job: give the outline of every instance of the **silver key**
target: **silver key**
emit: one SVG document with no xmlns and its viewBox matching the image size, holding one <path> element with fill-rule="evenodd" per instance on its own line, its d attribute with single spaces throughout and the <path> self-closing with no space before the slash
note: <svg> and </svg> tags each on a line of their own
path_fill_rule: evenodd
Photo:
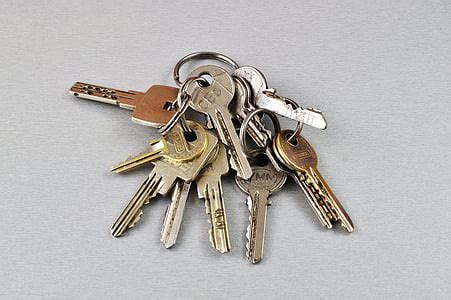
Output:
<svg viewBox="0 0 451 300">
<path fill-rule="evenodd" d="M 266 79 L 260 71 L 254 67 L 246 66 L 236 69 L 232 75 L 240 77 L 248 81 L 252 88 L 254 95 L 254 104 L 258 107 L 267 109 L 280 115 L 303 123 L 310 126 L 321 129 L 325 129 L 327 125 L 325 118 L 320 110 L 313 108 L 309 108 L 305 109 L 301 107 L 294 109 L 291 104 L 287 103 L 286 98 L 276 95 L 275 90 L 268 89 Z"/>
<path fill-rule="evenodd" d="M 142 214 L 142 207 L 158 194 L 166 195 L 171 189 L 178 178 L 186 182 L 190 182 L 195 179 L 198 174 L 209 161 L 218 143 L 218 139 L 211 133 L 207 131 L 207 143 L 206 148 L 203 153 L 192 161 L 182 162 L 178 162 L 165 158 L 161 158 L 152 162 L 154 166 L 149 176 L 141 186 L 139 190 L 124 209 L 112 227 L 112 235 L 116 237 L 120 236 L 129 228 L 133 227 L 140 218 Z"/>
<path fill-rule="evenodd" d="M 211 75 L 212 81 L 210 85 L 205 87 L 201 86 L 197 82 L 188 87 L 188 93 L 191 97 L 190 106 L 197 111 L 208 115 L 216 130 L 222 142 L 230 148 L 231 159 L 235 162 L 231 165 L 237 172 L 238 176 L 245 179 L 251 178 L 252 170 L 247 159 L 240 146 L 240 142 L 232 122 L 232 117 L 228 108 L 229 103 L 232 101 L 235 90 L 235 85 L 231 76 L 222 68 L 212 65 L 206 65 L 198 68 L 191 72 L 189 77 L 196 77 L 204 75 Z"/>
<path fill-rule="evenodd" d="M 238 187 L 248 194 L 246 202 L 250 213 L 249 219 L 249 223 L 246 234 L 248 241 L 246 246 L 247 250 L 246 254 L 251 263 L 258 263 L 263 257 L 265 229 L 267 210 L 267 206 L 271 204 L 269 197 L 273 193 L 279 190 L 285 182 L 287 177 L 285 173 L 276 171 L 272 164 L 267 163 L 262 166 L 252 163 L 253 175 L 249 180 L 244 180 L 240 178 L 236 177 L 236 180 Z"/>
<path fill-rule="evenodd" d="M 188 197 L 190 188 L 191 182 L 186 182 L 178 179 L 174 186 L 172 193 L 171 202 L 166 211 L 162 229 L 161 236 L 160 240 L 167 249 L 175 245 L 180 228 L 183 217 L 185 205 Z"/>
<path fill-rule="evenodd" d="M 223 197 L 223 191 L 220 177 L 228 173 L 229 169 L 226 150 L 224 145 L 220 143 L 218 146 L 218 153 L 216 159 L 211 163 L 205 167 L 196 179 L 198 197 L 205 200 L 206 213 L 207 213 L 211 227 L 209 231 L 209 236 L 212 247 L 222 253 L 228 252 L 230 249 L 230 244 L 227 221 Z"/>
</svg>

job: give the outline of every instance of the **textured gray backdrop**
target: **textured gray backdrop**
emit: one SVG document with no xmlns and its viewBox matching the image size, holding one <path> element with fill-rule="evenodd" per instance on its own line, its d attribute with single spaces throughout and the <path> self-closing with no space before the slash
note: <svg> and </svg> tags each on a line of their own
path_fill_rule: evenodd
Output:
<svg viewBox="0 0 451 300">
<path fill-rule="evenodd" d="M 285 296 L 300 298 L 449 298 L 451 269 L 451 198 L 450 120 L 451 104 L 451 5 L 445 1 L 248 1 L 244 2 L 192 1 L 173 3 L 162 1 L 2 1 L 0 5 L 0 98 L 3 115 L 0 128 L 1 186 L 0 226 L 4 233 L 0 246 L 0 297 L 5 298 L 208 298 L 273 298 Z M 313 105 L 323 110 L 330 126 L 325 132 L 307 128 L 305 132 L 320 156 L 320 169 L 355 222 L 356 231 L 349 236 L 339 229 L 328 231 L 320 227 L 299 189 L 291 182 L 276 195 L 268 217 L 265 260 L 254 267 L 245 260 L 244 251 L 247 214 L 243 196 L 230 177 L 223 182 L 233 249 L 228 255 L 218 255 L 209 245 L 207 234 L 208 226 L 203 203 L 191 194 L 177 245 L 171 250 L 164 249 L 158 240 L 167 199 L 159 198 L 146 208 L 142 222 L 124 238 L 116 239 L 110 236 L 110 226 L 149 170 L 143 170 L 124 176 L 108 173 L 109 166 L 144 148 L 149 139 L 157 136 L 156 130 L 131 123 L 130 112 L 111 106 L 75 99 L 66 90 L 77 80 L 126 89 L 145 90 L 152 84 L 172 85 L 171 73 L 174 63 L 185 54 L 202 50 L 216 50 L 231 56 L 241 63 L 259 67 L 267 76 L 270 86 L 303 105 Z"/>
</svg>

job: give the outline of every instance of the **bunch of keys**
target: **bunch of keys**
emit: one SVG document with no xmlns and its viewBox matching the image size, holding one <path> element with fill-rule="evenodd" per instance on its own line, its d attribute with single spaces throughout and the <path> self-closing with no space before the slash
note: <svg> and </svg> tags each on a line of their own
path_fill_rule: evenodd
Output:
<svg viewBox="0 0 451 300">
<path fill-rule="evenodd" d="M 328 126 L 321 110 L 314 108 L 302 108 L 295 101 L 277 94 L 276 89 L 269 89 L 264 74 L 254 67 L 241 67 L 231 58 L 215 52 L 196 52 L 183 57 L 174 67 L 173 77 L 179 88 L 154 84 L 146 92 L 126 91 L 78 82 L 71 87 L 70 93 L 80 98 L 113 104 L 133 111 L 132 120 L 142 125 L 158 128 L 162 138 L 150 141 L 148 149 L 113 166 L 111 171 L 120 174 L 137 168 L 153 166 L 149 174 L 113 224 L 111 230 L 113 237 L 120 237 L 137 224 L 143 212 L 143 207 L 158 194 L 170 196 L 171 200 L 164 217 L 160 240 L 166 248 L 175 246 L 191 184 L 195 182 L 199 199 L 203 199 L 210 225 L 209 238 L 212 247 L 222 253 L 230 252 L 230 243 L 225 204 L 221 179 L 234 169 L 236 185 L 248 196 L 245 202 L 249 212 L 249 223 L 246 233 L 247 240 L 246 255 L 250 263 L 258 263 L 263 257 L 266 218 L 271 194 L 281 190 L 288 177 L 292 178 L 299 186 L 323 227 L 330 229 L 338 222 L 348 233 L 354 231 L 354 225 L 346 212 L 317 168 L 318 158 L 312 147 L 301 134 L 304 125 L 324 130 Z M 186 80 L 181 81 L 179 74 L 181 68 L 187 61 L 210 59 L 226 64 L 228 68 L 217 65 L 203 65 L 191 71 Z M 185 114 L 188 108 L 206 116 L 206 124 L 186 119 Z M 298 122 L 295 130 L 281 129 L 277 116 L 288 118 Z M 272 130 L 264 123 L 263 115 L 267 115 L 272 122 Z M 255 146 L 253 150 L 249 145 L 249 137 Z"/>
</svg>

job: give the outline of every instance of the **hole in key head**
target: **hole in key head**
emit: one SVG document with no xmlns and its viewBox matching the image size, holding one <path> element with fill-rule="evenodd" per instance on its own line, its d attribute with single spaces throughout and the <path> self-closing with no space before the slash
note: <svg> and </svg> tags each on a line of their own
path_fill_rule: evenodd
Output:
<svg viewBox="0 0 451 300">
<path fill-rule="evenodd" d="M 164 103 L 163 108 L 165 110 L 169 111 L 173 110 L 173 103 L 169 101 L 168 101 Z"/>
<path fill-rule="evenodd" d="M 203 81 L 199 81 L 199 85 L 203 87 L 207 87 L 211 85 L 213 82 L 213 77 L 208 73 L 203 73 L 198 76 L 203 79 Z"/>
<path fill-rule="evenodd" d="M 254 158 L 254 163 L 258 166 L 262 167 L 268 165 L 269 161 L 268 157 L 264 154 L 262 153 L 258 153 Z"/>
<path fill-rule="evenodd" d="M 298 145 L 298 141 L 297 138 L 291 139 L 290 141 L 291 136 L 292 138 L 292 133 L 288 132 L 290 133 L 286 133 L 285 137 L 287 141 L 290 145 L 294 147 Z"/>
<path fill-rule="evenodd" d="M 189 142 L 193 142 L 197 140 L 197 136 L 195 132 L 193 131 L 189 132 L 184 133 L 185 139 Z"/>
</svg>

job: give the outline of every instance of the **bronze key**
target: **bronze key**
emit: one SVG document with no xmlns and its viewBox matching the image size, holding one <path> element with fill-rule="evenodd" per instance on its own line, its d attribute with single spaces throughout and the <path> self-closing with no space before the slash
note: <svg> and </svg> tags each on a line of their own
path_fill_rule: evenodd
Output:
<svg viewBox="0 0 451 300">
<path fill-rule="evenodd" d="M 332 227 L 332 223 L 339 222 L 343 228 L 349 232 L 353 232 L 354 228 L 352 221 L 330 188 L 317 169 L 317 156 L 311 145 L 299 134 L 294 137 L 293 141 L 287 141 L 294 132 L 290 130 L 284 130 L 275 135 L 273 145 L 274 151 L 281 162 L 297 173 L 296 180 L 301 187 L 307 198 L 312 208 L 317 215 L 323 225 L 330 229 Z"/>
<path fill-rule="evenodd" d="M 122 108 L 133 110 L 132 119 L 135 122 L 146 126 L 159 127 L 165 124 L 171 119 L 175 112 L 165 108 L 167 102 L 171 102 L 176 99 L 178 92 L 178 88 L 160 85 L 153 85 L 145 93 L 130 90 L 126 91 L 109 88 L 80 82 L 76 82 L 68 92 L 77 97 L 116 105 Z"/>
</svg>

